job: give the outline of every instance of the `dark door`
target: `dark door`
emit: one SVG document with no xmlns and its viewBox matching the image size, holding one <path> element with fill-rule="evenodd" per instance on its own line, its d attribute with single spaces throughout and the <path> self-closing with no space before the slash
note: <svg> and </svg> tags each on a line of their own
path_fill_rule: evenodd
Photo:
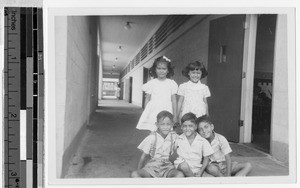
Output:
<svg viewBox="0 0 300 188">
<path fill-rule="evenodd" d="M 131 77 L 129 77 L 129 103 L 132 103 L 132 86 L 133 78 Z"/>
<path fill-rule="evenodd" d="M 225 136 L 230 141 L 237 142 L 239 141 L 240 121 L 241 95 L 242 77 L 243 51 L 244 31 L 244 25 L 245 15 L 232 15 L 213 20 L 210 22 L 209 35 L 209 46 L 208 69 L 209 74 L 208 79 L 208 86 L 211 92 L 211 96 L 209 99 L 209 112 L 215 127 L 215 131 Z"/>
<path fill-rule="evenodd" d="M 120 100 L 123 100 L 124 84 L 124 82 L 121 82 L 120 85 L 120 90 L 121 88 L 120 93 Z"/>
<path fill-rule="evenodd" d="M 143 84 L 147 83 L 147 82 L 149 79 L 149 69 L 144 67 L 143 70 Z M 142 108 L 144 109 L 145 108 L 144 104 L 145 100 L 145 92 L 143 92 L 142 103 Z"/>
</svg>

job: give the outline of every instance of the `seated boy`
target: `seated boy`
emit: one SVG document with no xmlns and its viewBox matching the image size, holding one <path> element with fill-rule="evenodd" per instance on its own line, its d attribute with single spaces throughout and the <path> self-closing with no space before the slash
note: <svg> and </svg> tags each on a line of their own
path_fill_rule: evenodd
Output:
<svg viewBox="0 0 300 188">
<path fill-rule="evenodd" d="M 175 141 L 177 137 L 177 133 L 171 132 L 173 125 L 173 116 L 170 112 L 166 111 L 161 111 L 157 116 L 157 123 L 156 121 L 157 131 L 152 133 L 144 139 L 138 147 L 143 152 L 140 158 L 138 165 L 138 170 L 132 172 L 130 176 L 136 178 L 147 177 L 184 177 L 183 173 L 177 170 L 174 166 L 169 159 L 170 155 L 173 153 Z M 151 159 L 147 161 L 150 157 Z"/>
<path fill-rule="evenodd" d="M 192 113 L 187 113 L 182 117 L 181 122 L 181 127 L 183 132 L 176 140 L 175 144 L 177 148 L 178 158 L 174 161 L 174 165 L 176 166 L 178 170 L 182 171 L 186 177 L 195 177 L 193 176 L 201 177 L 205 169 L 208 164 L 209 160 L 208 156 L 213 154 L 213 150 L 207 140 L 203 138 L 196 132 L 197 128 L 196 121 L 196 116 Z"/>
<path fill-rule="evenodd" d="M 216 177 L 229 176 L 233 175 L 236 176 L 245 176 L 249 174 L 252 168 L 251 164 L 249 162 L 245 163 L 241 163 L 233 162 L 231 160 L 230 154 L 232 151 L 228 142 L 226 138 L 218 133 L 214 132 L 214 126 L 208 116 L 202 116 L 197 119 L 198 129 L 199 134 L 204 138 L 208 140 L 212 147 L 214 151 L 214 154 L 210 156 L 210 162 L 206 169 L 206 172 Z"/>
</svg>

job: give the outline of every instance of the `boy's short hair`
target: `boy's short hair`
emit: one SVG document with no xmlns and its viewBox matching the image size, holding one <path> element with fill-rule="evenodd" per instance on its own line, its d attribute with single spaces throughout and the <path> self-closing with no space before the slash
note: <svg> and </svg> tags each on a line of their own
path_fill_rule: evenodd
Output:
<svg viewBox="0 0 300 188">
<path fill-rule="evenodd" d="M 196 119 L 197 119 L 196 115 L 190 112 L 185 114 L 184 114 L 181 119 L 181 124 L 185 122 L 186 121 L 190 121 L 196 124 Z"/>
<path fill-rule="evenodd" d="M 213 124 L 211 120 L 207 115 L 204 115 L 196 119 L 196 124 L 198 125 L 202 122 L 207 122 L 205 123 Z"/>
<path fill-rule="evenodd" d="M 173 117 L 172 113 L 171 113 L 168 111 L 162 111 L 158 113 L 157 116 L 157 122 L 159 122 L 159 120 L 163 118 L 164 120 L 167 116 L 171 121 L 173 121 Z"/>
</svg>

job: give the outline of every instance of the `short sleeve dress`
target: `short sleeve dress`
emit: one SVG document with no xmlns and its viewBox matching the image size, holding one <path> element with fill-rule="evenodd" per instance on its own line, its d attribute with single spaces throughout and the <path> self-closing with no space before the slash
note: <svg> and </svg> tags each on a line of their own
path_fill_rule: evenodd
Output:
<svg viewBox="0 0 300 188">
<path fill-rule="evenodd" d="M 151 95 L 151 99 L 150 100 L 146 106 L 140 118 L 136 128 L 142 130 L 146 130 L 155 131 L 156 127 L 155 123 L 156 121 L 156 117 L 158 113 L 164 110 L 171 112 L 173 115 L 173 111 L 171 97 L 172 95 L 177 93 L 178 87 L 177 83 L 173 80 L 169 79 L 162 80 L 158 80 L 157 78 L 154 79 L 147 82 L 147 83 L 143 85 L 142 90 Z"/>
<path fill-rule="evenodd" d="M 193 113 L 198 117 L 202 116 L 206 114 L 206 108 L 205 104 L 204 99 L 211 96 L 209 88 L 204 84 L 203 84 L 199 81 L 198 83 L 194 83 L 190 81 L 189 81 L 180 85 L 178 91 L 178 95 L 184 96 L 184 100 L 182 106 L 181 113 L 180 117 L 189 112 Z"/>
</svg>

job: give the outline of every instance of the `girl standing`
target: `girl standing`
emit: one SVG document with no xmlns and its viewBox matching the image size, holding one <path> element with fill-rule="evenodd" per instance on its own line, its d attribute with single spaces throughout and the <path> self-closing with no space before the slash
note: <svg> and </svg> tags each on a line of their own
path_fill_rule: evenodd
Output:
<svg viewBox="0 0 300 188">
<path fill-rule="evenodd" d="M 197 116 L 195 117 L 199 117 L 205 115 L 209 115 L 208 111 L 207 98 L 208 97 L 210 97 L 210 91 L 208 87 L 204 84 L 201 83 L 200 79 L 205 78 L 208 74 L 208 73 L 204 66 L 202 62 L 196 61 L 188 64 L 182 72 L 183 76 L 187 77 L 190 81 L 183 83 L 179 86 L 178 93 L 179 97 L 178 104 L 178 108 L 177 113 L 179 118 L 181 117 L 180 116 L 189 112 L 191 112 Z"/>
<path fill-rule="evenodd" d="M 145 109 L 142 114 L 137 125 L 137 129 L 154 131 L 156 130 L 155 119 L 156 121 L 156 116 L 159 112 L 164 110 L 168 111 L 173 114 L 174 122 L 177 122 L 177 104 L 176 95 L 178 86 L 174 80 L 168 79 L 175 74 L 171 65 L 171 60 L 164 56 L 162 56 L 155 59 L 153 65 L 150 69 L 150 75 L 155 78 L 143 85 L 142 90 L 146 92 L 145 105 Z"/>
</svg>

